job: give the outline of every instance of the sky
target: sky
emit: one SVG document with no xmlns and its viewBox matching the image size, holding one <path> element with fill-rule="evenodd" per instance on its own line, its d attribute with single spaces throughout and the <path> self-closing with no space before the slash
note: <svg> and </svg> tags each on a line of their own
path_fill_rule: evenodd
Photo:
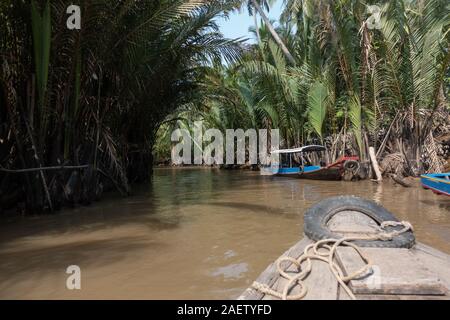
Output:
<svg viewBox="0 0 450 320">
<path fill-rule="evenodd" d="M 249 31 L 249 27 L 254 26 L 254 18 L 248 14 L 248 10 L 243 8 L 241 13 L 236 12 L 235 14 L 231 15 L 228 20 L 221 19 L 217 20 L 221 31 L 226 38 L 236 39 L 234 38 L 249 38 L 248 43 L 255 43 L 256 41 L 253 36 Z M 278 20 L 279 16 L 281 15 L 282 9 L 283 0 L 278 0 L 272 7 L 268 15 L 270 19 Z M 258 15 L 259 20 L 261 19 Z"/>
</svg>

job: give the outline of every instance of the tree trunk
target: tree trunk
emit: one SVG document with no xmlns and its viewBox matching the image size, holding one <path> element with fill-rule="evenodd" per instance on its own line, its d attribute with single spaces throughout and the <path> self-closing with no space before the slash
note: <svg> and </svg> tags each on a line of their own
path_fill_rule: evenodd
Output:
<svg viewBox="0 0 450 320">
<path fill-rule="evenodd" d="M 275 41 L 280 47 L 280 48 L 286 57 L 292 65 L 293 65 L 297 64 L 294 58 L 274 28 L 269 19 L 264 12 L 261 7 L 257 2 L 256 0 L 251 0 L 251 2 L 254 7 L 258 13 L 259 13 L 266 24 Z"/>
<path fill-rule="evenodd" d="M 376 156 L 375 150 L 373 147 L 369 147 L 369 152 L 371 160 L 372 165 L 377 178 L 377 181 L 380 182 L 382 181 L 382 176 L 378 163 Z"/>
<path fill-rule="evenodd" d="M 254 16 L 255 32 L 256 30 L 257 43 L 259 44 L 261 43 L 261 39 L 258 23 L 257 18 L 257 14 L 256 12 L 252 15 Z"/>
</svg>

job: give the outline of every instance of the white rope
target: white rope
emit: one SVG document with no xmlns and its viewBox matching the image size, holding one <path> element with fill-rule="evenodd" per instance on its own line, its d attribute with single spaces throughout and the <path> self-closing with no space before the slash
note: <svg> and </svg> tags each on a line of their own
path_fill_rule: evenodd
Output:
<svg viewBox="0 0 450 320">
<path fill-rule="evenodd" d="M 256 282 L 252 283 L 253 288 L 265 294 L 284 300 L 301 300 L 307 295 L 308 290 L 304 282 L 312 270 L 312 260 L 316 260 L 324 262 L 328 264 L 331 271 L 340 285 L 352 299 L 356 301 L 356 297 L 347 284 L 349 281 L 360 278 L 372 270 L 372 262 L 368 256 L 362 252 L 361 248 L 352 242 L 360 240 L 373 241 L 381 240 L 382 241 L 389 241 L 398 236 L 413 229 L 412 225 L 408 222 L 404 221 L 400 222 L 392 221 L 386 221 L 381 224 L 379 228 L 379 233 L 373 236 L 355 237 L 346 237 L 339 239 L 325 239 L 309 245 L 305 249 L 299 258 L 295 259 L 291 257 L 282 257 L 276 262 L 277 270 L 280 276 L 288 280 L 281 293 L 262 283 Z M 334 260 L 337 248 L 341 246 L 352 247 L 359 255 L 365 263 L 365 266 L 350 275 L 345 276 L 342 269 Z M 286 269 L 283 269 L 282 263 L 290 261 L 289 268 L 292 264 L 297 267 L 298 273 L 294 275 L 288 274 Z M 404 226 L 401 230 L 389 232 L 384 231 L 388 227 L 397 227 Z M 288 294 L 296 286 L 300 287 L 300 293 L 293 295 Z"/>
</svg>

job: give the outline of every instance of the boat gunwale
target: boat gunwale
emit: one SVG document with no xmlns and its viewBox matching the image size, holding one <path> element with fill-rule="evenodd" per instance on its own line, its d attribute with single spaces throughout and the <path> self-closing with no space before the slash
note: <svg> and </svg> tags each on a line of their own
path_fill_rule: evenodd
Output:
<svg viewBox="0 0 450 320">
<path fill-rule="evenodd" d="M 450 180 L 444 179 L 445 178 L 440 178 L 440 176 L 450 176 L 450 174 L 424 174 L 426 175 L 421 175 L 421 179 L 426 180 L 428 180 L 441 183 L 450 184 Z"/>
</svg>

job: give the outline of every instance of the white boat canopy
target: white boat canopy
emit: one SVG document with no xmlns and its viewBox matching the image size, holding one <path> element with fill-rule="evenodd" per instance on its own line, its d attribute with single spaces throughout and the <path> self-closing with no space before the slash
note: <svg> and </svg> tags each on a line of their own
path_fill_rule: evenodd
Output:
<svg viewBox="0 0 450 320">
<path fill-rule="evenodd" d="M 292 149 L 278 150 L 272 151 L 272 154 L 291 154 L 296 153 L 311 152 L 315 152 L 324 151 L 327 149 L 323 146 L 317 145 L 310 145 L 312 146 L 307 146 L 299 148 Z"/>
</svg>

